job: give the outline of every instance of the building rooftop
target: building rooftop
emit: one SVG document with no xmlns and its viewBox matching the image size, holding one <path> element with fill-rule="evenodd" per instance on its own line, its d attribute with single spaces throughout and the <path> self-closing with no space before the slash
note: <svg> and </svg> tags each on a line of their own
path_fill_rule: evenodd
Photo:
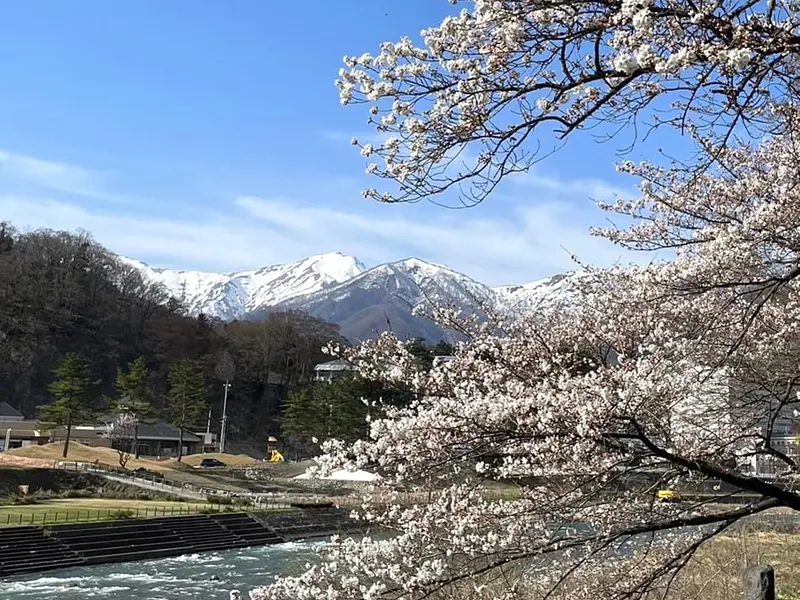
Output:
<svg viewBox="0 0 800 600">
<path fill-rule="evenodd" d="M 30 420 L 12 420 L 0 417 L 0 439 L 4 436 L 7 429 L 11 429 L 15 432 L 22 431 L 41 431 L 44 433 L 49 433 L 49 428 L 41 426 L 38 421 Z"/>
<path fill-rule="evenodd" d="M 7 420 L 19 421 L 24 419 L 24 415 L 5 401 L 0 402 L 0 421 Z"/>
<path fill-rule="evenodd" d="M 138 436 L 140 440 L 151 440 L 174 441 L 178 441 L 180 437 L 179 430 L 171 425 L 163 421 L 154 423 L 140 423 Z M 183 436 L 183 442 L 198 443 L 202 441 L 200 437 L 188 431 L 184 431 Z"/>
<path fill-rule="evenodd" d="M 442 355 L 438 356 L 434 356 L 432 362 L 433 366 L 437 366 L 441 364 L 448 363 L 453 361 L 457 358 L 452 355 Z"/>
<path fill-rule="evenodd" d="M 335 360 L 319 364 L 314 367 L 314 371 L 341 371 L 345 370 L 350 371 L 357 369 L 353 364 L 346 360 L 342 359 L 337 359 Z"/>
<path fill-rule="evenodd" d="M 158 421 L 154 423 L 148 423 L 140 422 L 138 428 L 138 437 L 140 441 L 154 440 L 167 441 L 179 441 L 180 437 L 180 432 L 167 422 L 162 421 Z M 183 442 L 196 443 L 202 441 L 200 437 L 188 431 L 184 431 L 183 438 Z M 106 425 L 114 421 L 115 415 L 105 415 L 98 418 L 99 423 Z"/>
</svg>

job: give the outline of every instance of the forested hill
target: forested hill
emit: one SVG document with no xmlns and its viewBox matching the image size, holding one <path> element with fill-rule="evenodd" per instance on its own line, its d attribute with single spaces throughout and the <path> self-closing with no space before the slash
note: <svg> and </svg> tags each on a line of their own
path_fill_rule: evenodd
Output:
<svg viewBox="0 0 800 600">
<path fill-rule="evenodd" d="M 124 368 L 141 355 L 146 361 L 155 409 L 163 409 L 170 365 L 186 359 L 199 361 L 205 373 L 209 402 L 218 420 L 224 379 L 230 376 L 229 429 L 231 439 L 260 438 L 279 431 L 278 404 L 290 390 L 304 386 L 312 377 L 313 365 L 328 359 L 320 350 L 327 341 L 340 338 L 337 327 L 300 313 L 273 313 L 262 321 L 222 323 L 203 316 L 187 317 L 177 301 L 168 297 L 164 289 L 143 279 L 139 270 L 122 262 L 87 234 L 46 231 L 18 232 L 11 225 L 0 223 L 0 399 L 8 402 L 32 418 L 37 406 L 51 402 L 48 390 L 56 365 L 69 353 L 80 353 L 90 364 L 93 393 L 99 405 L 114 397 L 117 368 Z"/>
</svg>

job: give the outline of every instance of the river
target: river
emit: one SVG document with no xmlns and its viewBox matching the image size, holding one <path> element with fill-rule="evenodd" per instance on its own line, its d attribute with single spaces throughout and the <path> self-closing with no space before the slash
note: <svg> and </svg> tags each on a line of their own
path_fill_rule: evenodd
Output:
<svg viewBox="0 0 800 600">
<path fill-rule="evenodd" d="M 236 550 L 188 555 L 159 560 L 75 568 L 32 576 L 11 579 L 0 582 L 0 600 L 41 600 L 49 598 L 64 600 L 108 599 L 119 600 L 229 600 L 229 591 L 237 589 L 245 599 L 249 590 L 270 583 L 279 575 L 298 575 L 304 571 L 307 563 L 314 560 L 317 551 L 326 541 L 315 540 Z M 776 515 L 772 524 L 773 530 L 781 530 L 796 522 L 795 516 Z M 567 534 L 582 533 L 586 526 L 576 524 L 563 528 Z M 619 549 L 626 554 L 637 545 L 637 540 L 630 540 Z"/>
<path fill-rule="evenodd" d="M 306 563 L 313 559 L 316 550 L 324 541 L 290 543 L 238 550 L 187 555 L 161 560 L 83 567 L 0 581 L 0 600 L 43 600 L 47 598 L 62 600 L 111 599 L 118 600 L 228 600 L 230 590 L 239 589 L 245 599 L 250 589 L 271 583 L 276 576 L 283 574 L 299 574 L 304 571 Z"/>
</svg>

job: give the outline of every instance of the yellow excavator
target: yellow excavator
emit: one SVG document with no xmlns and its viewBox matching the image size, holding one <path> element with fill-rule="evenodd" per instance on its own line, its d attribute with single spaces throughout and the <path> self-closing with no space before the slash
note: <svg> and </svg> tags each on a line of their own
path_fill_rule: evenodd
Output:
<svg viewBox="0 0 800 600">
<path fill-rule="evenodd" d="M 270 455 L 268 459 L 265 459 L 269 462 L 276 463 L 280 463 L 285 461 L 284 456 L 277 450 L 277 446 L 278 440 L 273 436 L 269 436 L 267 440 L 267 451 Z"/>
<path fill-rule="evenodd" d="M 661 489 L 657 491 L 656 496 L 656 501 L 659 502 L 669 503 L 672 502 L 679 502 L 683 499 L 679 491 L 669 488 L 671 489 Z"/>
</svg>

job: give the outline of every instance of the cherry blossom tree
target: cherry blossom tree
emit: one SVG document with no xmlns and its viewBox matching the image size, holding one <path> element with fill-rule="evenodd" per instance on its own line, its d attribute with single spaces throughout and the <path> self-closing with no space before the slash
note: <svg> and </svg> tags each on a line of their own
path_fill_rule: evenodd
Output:
<svg viewBox="0 0 800 600">
<path fill-rule="evenodd" d="M 453 5 L 465 5 L 460 13 L 423 32 L 420 46 L 408 39 L 384 43 L 377 54 L 348 57 L 337 81 L 342 104 L 368 104 L 377 141 L 352 141 L 370 161 L 366 171 L 387 180 L 385 189 L 366 189 L 365 196 L 387 202 L 432 200 L 449 190 L 458 193 L 463 203 L 481 202 L 507 175 L 524 170 L 550 152 L 547 139 L 564 138 L 579 130 L 592 128 L 603 137 L 627 127 L 633 133 L 662 125 L 700 129 L 724 144 L 735 131 L 771 131 L 776 122 L 764 113 L 770 102 L 796 100 L 800 50 L 800 16 L 796 1 L 698 0 L 450 0 Z"/>
<path fill-rule="evenodd" d="M 405 344 L 388 335 L 343 353 L 367 377 L 411 386 L 419 398 L 409 406 L 385 408 L 371 424 L 369 438 L 355 443 L 327 442 L 319 469 L 376 468 L 385 476 L 355 515 L 382 532 L 359 540 L 334 538 L 319 562 L 304 573 L 250 593 L 253 599 L 546 598 L 647 599 L 668 597 L 702 545 L 773 508 L 800 510 L 800 497 L 790 485 L 800 469 L 795 436 L 800 350 L 800 165 L 798 90 L 799 7 L 793 3 L 714 0 L 473 0 L 457 15 L 422 33 L 422 46 L 407 39 L 381 45 L 380 54 L 346 58 L 338 82 L 342 104 L 367 103 L 378 137 L 370 143 L 352 140 L 371 161 L 367 171 L 387 181 L 388 190 L 367 189 L 364 196 L 387 202 L 417 201 L 456 191 L 467 204 L 483 201 L 508 175 L 527 169 L 548 151 L 541 140 L 562 139 L 589 127 L 609 136 L 623 126 L 676 128 L 695 142 L 698 153 L 683 164 L 622 163 L 618 168 L 641 182 L 638 198 L 600 205 L 633 225 L 594 230 L 594 234 L 634 251 L 663 250 L 662 258 L 646 265 L 584 270 L 572 278 L 573 296 L 520 317 L 495 316 L 485 323 L 442 310 L 441 322 L 470 334 L 453 360 L 423 372 Z M 428 501 L 409 504 L 392 495 L 398 484 L 428 491 Z M 681 490 L 682 503 L 656 502 L 659 489 Z M 489 490 L 502 481 L 514 492 L 501 498 Z M 737 493 L 738 504 L 720 503 Z"/>
<path fill-rule="evenodd" d="M 459 323 L 472 334 L 452 361 L 422 372 L 405 344 L 387 335 L 346 353 L 365 376 L 412 385 L 421 398 L 409 407 L 385 407 L 385 417 L 370 423 L 370 439 L 350 445 L 329 442 L 319 468 L 374 468 L 387 476 L 356 514 L 387 533 L 358 540 L 335 539 L 319 563 L 301 576 L 283 578 L 270 587 L 250 593 L 253 599 L 431 598 L 444 593 L 477 598 L 664 598 L 700 547 L 746 519 L 778 507 L 800 510 L 800 497 L 788 483 L 799 471 L 792 428 L 798 401 L 800 334 L 800 187 L 799 111 L 785 104 L 769 113 L 783 134 L 736 145 L 707 136 L 696 139 L 709 167 L 700 172 L 688 165 L 621 164 L 620 169 L 642 180 L 639 199 L 603 205 L 606 210 L 634 218 L 631 227 L 596 230 L 595 234 L 634 250 L 668 250 L 672 257 L 643 266 L 586 270 L 572 279 L 579 302 L 545 307 L 520 319 Z M 431 501 L 410 505 L 391 500 L 392 486 L 400 483 L 431 491 Z M 515 496 L 499 499 L 486 491 L 490 481 L 514 482 Z M 656 490 L 678 486 L 685 500 L 675 504 L 655 502 Z M 737 505 L 718 503 L 734 493 L 745 494 Z"/>
<path fill-rule="evenodd" d="M 124 470 L 128 462 L 134 452 L 134 448 L 138 425 L 135 415 L 125 412 L 120 414 L 112 421 L 107 426 L 107 436 L 112 442 L 112 447 L 117 451 L 120 467 Z"/>
</svg>

